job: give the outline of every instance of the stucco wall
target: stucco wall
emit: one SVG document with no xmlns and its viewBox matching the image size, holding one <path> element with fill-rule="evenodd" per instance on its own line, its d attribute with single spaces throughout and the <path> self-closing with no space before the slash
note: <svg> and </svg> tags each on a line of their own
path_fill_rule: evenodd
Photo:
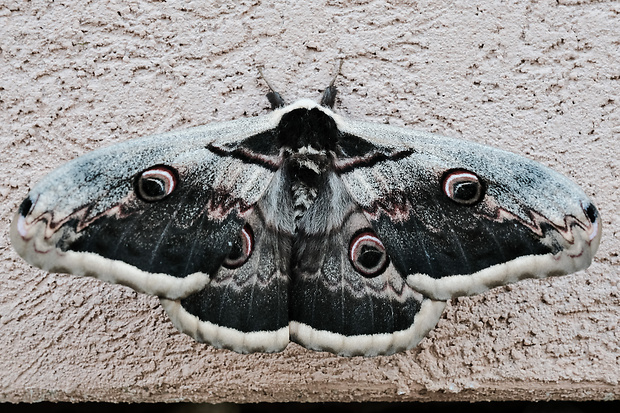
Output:
<svg viewBox="0 0 620 413">
<path fill-rule="evenodd" d="M 620 3 L 585 1 L 363 1 L 351 2 L 101 1 L 65 2 L 33 1 L 0 1 L 0 136 L 2 149 L 0 226 L 0 401 L 72 400 L 141 401 L 293 401 L 571 399 L 616 399 L 620 397 L 619 199 L 620 163 Z M 154 298 L 134 293 L 130 288 L 36 270 L 20 259 L 7 242 L 10 218 L 31 185 L 57 166 L 90 150 L 146 134 L 268 112 L 265 84 L 257 77 L 257 66 L 264 65 L 266 75 L 289 101 L 301 97 L 318 99 L 342 56 L 344 60 L 337 110 L 346 116 L 412 127 L 489 144 L 529 156 L 573 178 L 595 201 L 603 217 L 603 242 L 589 270 L 552 280 L 528 281 L 471 298 L 452 300 L 438 325 L 416 350 L 388 357 L 348 358 L 307 351 L 292 343 L 283 354 L 245 356 L 200 345 L 175 330 Z"/>
</svg>

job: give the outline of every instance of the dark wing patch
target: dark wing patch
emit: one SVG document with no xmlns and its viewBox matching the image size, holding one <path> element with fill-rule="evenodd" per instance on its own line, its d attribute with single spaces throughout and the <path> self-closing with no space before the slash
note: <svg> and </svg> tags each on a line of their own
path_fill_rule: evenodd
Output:
<svg viewBox="0 0 620 413">
<path fill-rule="evenodd" d="M 291 320 L 306 324 L 317 330 L 324 330 L 348 336 L 391 333 L 409 328 L 420 308 L 422 297 L 414 292 L 406 285 L 405 280 L 392 268 L 373 278 L 366 277 L 354 270 L 349 259 L 347 250 L 350 240 L 359 228 L 353 228 L 352 224 L 362 221 L 363 216 L 357 213 L 346 220 L 341 231 L 323 235 L 306 236 L 296 242 L 304 244 L 303 251 L 298 247 L 296 264 L 293 270 L 291 290 Z M 365 227 L 370 227 L 366 220 Z"/>
<path fill-rule="evenodd" d="M 267 227 L 258 212 L 250 216 L 248 222 L 255 235 L 254 243 L 255 248 L 247 262 L 238 268 L 232 269 L 221 267 L 212 277 L 207 287 L 201 291 L 181 300 L 182 307 L 189 313 L 204 321 L 243 332 L 262 331 L 275 331 L 288 325 L 288 257 L 290 253 L 290 238 Z"/>
<path fill-rule="evenodd" d="M 332 179 L 328 179 L 316 201 L 300 220 L 293 248 L 290 295 L 291 338 L 309 348 L 331 351 L 340 354 L 386 354 L 415 346 L 421 337 L 420 331 L 424 330 L 424 335 L 437 321 L 443 304 L 436 305 L 432 310 L 425 310 L 424 317 L 418 317 L 426 299 L 407 285 L 405 278 L 401 276 L 393 265 L 389 265 L 386 270 L 373 277 L 366 276 L 355 270 L 351 262 L 348 249 L 352 239 L 364 229 L 370 229 L 370 223 L 362 212 L 351 200 L 339 179 L 332 175 Z"/>
<path fill-rule="evenodd" d="M 63 251 L 90 252 L 95 253 L 105 258 L 124 262 L 147 272 L 168 274 L 175 277 L 183 277 L 196 272 L 211 274 L 217 270 L 230 251 L 230 240 L 234 238 L 244 224 L 241 215 L 247 207 L 231 201 L 227 211 L 219 209 L 217 218 L 213 218 L 209 206 L 213 207 L 215 198 L 219 202 L 225 195 L 202 189 L 199 183 L 186 181 L 179 190 L 161 202 L 147 203 L 140 201 L 128 201 L 122 208 L 122 213 L 101 216 L 87 225 L 81 231 L 75 230 L 76 237 L 61 238 L 57 246 Z M 68 221 L 65 226 L 74 228 L 78 226 L 77 222 Z"/>
<path fill-rule="evenodd" d="M 242 265 L 229 268 L 222 266 L 213 274 L 205 288 L 178 301 L 161 300 L 165 309 L 177 328 L 199 341 L 244 353 L 258 351 L 272 352 L 282 350 L 289 342 L 289 281 L 293 218 L 290 193 L 282 188 L 282 174 L 278 170 L 270 186 L 244 222 L 243 235 L 253 234 L 250 242 L 252 250 L 244 252 L 249 256 Z M 232 251 L 235 258 L 239 251 Z M 229 239 L 234 240 L 239 233 Z"/>
<path fill-rule="evenodd" d="M 487 215 L 482 206 L 463 207 L 451 201 L 432 190 L 426 192 L 422 190 L 400 198 L 406 203 L 417 206 L 409 210 L 409 214 L 396 219 L 387 211 L 380 208 L 373 208 L 372 212 L 368 211 L 372 227 L 384 242 L 396 267 L 401 274 L 424 273 L 433 278 L 439 278 L 459 274 L 471 274 L 494 265 L 510 261 L 520 256 L 545 254 L 557 252 L 553 247 L 542 243 L 545 233 L 538 234 L 525 224 L 515 219 L 501 221 Z M 417 209 L 426 211 L 422 214 L 416 214 Z"/>
<path fill-rule="evenodd" d="M 207 148 L 212 152 L 220 156 L 229 157 L 233 157 L 249 164 L 257 164 L 274 171 L 278 169 L 281 163 L 280 148 L 273 144 L 276 138 L 274 132 L 268 131 L 250 137 L 240 141 L 222 144 L 212 143 Z"/>
</svg>

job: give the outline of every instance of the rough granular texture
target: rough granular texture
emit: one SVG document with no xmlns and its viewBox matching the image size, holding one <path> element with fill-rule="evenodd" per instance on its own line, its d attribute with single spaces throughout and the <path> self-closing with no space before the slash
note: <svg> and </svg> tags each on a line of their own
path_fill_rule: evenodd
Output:
<svg viewBox="0 0 620 413">
<path fill-rule="evenodd" d="M 7 1 L 0 5 L 0 120 L 2 152 L 0 214 L 4 236 L 0 240 L 0 372 L 0 401 L 206 401 L 210 402 L 416 400 L 616 399 L 620 397 L 619 263 L 620 147 L 618 3 L 578 1 L 493 3 L 460 1 L 408 2 L 287 2 L 265 3 L 102 1 L 85 4 Z M 436 329 L 413 351 L 388 357 L 346 358 L 308 351 L 292 344 L 281 354 L 240 355 L 199 344 L 174 329 L 155 298 L 139 295 L 127 288 L 67 275 L 47 274 L 24 263 L 7 243 L 10 219 L 30 187 L 53 168 L 89 150 L 139 136 L 216 121 L 267 113 L 266 87 L 256 73 L 259 65 L 288 101 L 301 97 L 317 98 L 332 78 L 339 57 L 344 57 L 337 110 L 349 117 L 403 125 L 481 142 L 523 154 L 564 173 L 580 184 L 601 210 L 604 237 L 594 263 L 587 271 L 550 280 L 527 281 L 478 296 L 452 300 Z"/>
</svg>

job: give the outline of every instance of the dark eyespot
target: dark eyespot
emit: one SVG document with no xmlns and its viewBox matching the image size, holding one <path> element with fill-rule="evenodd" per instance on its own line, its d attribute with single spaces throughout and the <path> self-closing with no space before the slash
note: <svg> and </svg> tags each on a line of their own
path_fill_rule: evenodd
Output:
<svg viewBox="0 0 620 413">
<path fill-rule="evenodd" d="M 354 236 L 351 241 L 349 248 L 349 258 L 355 270 L 365 277 L 374 277 L 383 273 L 389 264 L 389 260 L 384 246 L 375 233 L 370 230 L 363 230 Z"/>
<path fill-rule="evenodd" d="M 29 214 L 32 209 L 33 205 L 32 200 L 28 196 L 21 204 L 19 208 L 19 214 L 24 217 L 25 217 Z"/>
<path fill-rule="evenodd" d="M 241 231 L 236 239 L 232 244 L 232 248 L 229 254 L 225 259 L 223 263 L 224 267 L 231 269 L 239 268 L 241 266 L 248 260 L 252 253 L 254 248 L 254 237 L 253 232 L 250 226 L 246 224 Z"/>
<path fill-rule="evenodd" d="M 598 218 L 599 214 L 596 207 L 591 203 L 585 208 L 585 212 L 587 216 L 591 223 L 594 223 Z"/>
<path fill-rule="evenodd" d="M 484 196 L 484 185 L 478 176 L 471 172 L 464 170 L 450 170 L 444 174 L 442 181 L 442 189 L 445 195 L 453 201 L 463 205 L 472 205 L 480 201 Z"/>
<path fill-rule="evenodd" d="M 176 189 L 178 182 L 178 175 L 176 170 L 171 167 L 163 165 L 156 165 L 144 171 L 138 175 L 134 185 L 136 193 L 141 200 L 148 202 L 152 202 L 161 201 L 169 195 Z"/>
</svg>

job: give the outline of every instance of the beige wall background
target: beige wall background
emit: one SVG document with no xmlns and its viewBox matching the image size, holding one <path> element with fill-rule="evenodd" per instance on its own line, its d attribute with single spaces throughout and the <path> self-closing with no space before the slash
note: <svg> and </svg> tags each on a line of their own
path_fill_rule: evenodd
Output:
<svg viewBox="0 0 620 413">
<path fill-rule="evenodd" d="M 620 172 L 620 3 L 616 1 L 307 1 L 4 1 L 0 1 L 0 133 L 2 157 L 0 192 L 0 401 L 275 401 L 620 399 L 620 247 L 619 193 Z M 266 87 L 257 74 L 258 65 L 288 101 L 303 97 L 317 99 L 333 76 L 339 59 L 344 57 L 337 111 L 349 117 L 412 127 L 493 145 L 528 156 L 571 177 L 594 199 L 603 217 L 604 238 L 593 265 L 585 272 L 549 280 L 527 281 L 478 296 L 451 301 L 436 329 L 413 351 L 388 357 L 346 358 L 308 351 L 292 343 L 282 354 L 245 356 L 199 344 L 174 329 L 155 298 L 138 294 L 127 288 L 72 276 L 45 273 L 24 263 L 8 244 L 10 218 L 30 187 L 57 166 L 88 151 L 139 136 L 207 123 L 267 113 Z"/>
</svg>

